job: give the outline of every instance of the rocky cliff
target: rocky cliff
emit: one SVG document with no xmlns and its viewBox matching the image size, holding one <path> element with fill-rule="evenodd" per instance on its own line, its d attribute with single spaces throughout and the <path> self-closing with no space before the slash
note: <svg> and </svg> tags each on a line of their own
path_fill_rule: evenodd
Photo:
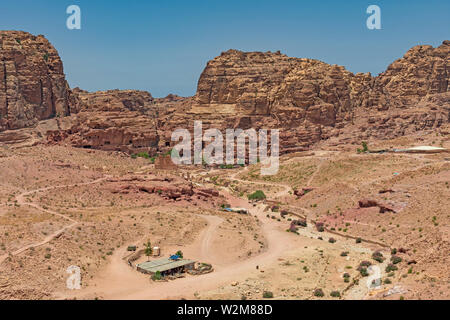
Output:
<svg viewBox="0 0 450 320">
<path fill-rule="evenodd" d="M 55 48 L 42 35 L 34 36 L 26 32 L 12 31 L 0 31 L 0 131 L 34 126 L 38 121 L 51 118 L 70 115 L 70 90 L 63 71 L 63 64 Z"/>
<path fill-rule="evenodd" d="M 70 90 L 64 78 L 62 63 L 55 49 L 41 36 L 36 37 L 22 32 L 1 32 L 0 69 L 0 131 L 33 126 L 40 120 L 54 118 L 55 122 L 37 126 L 46 132 L 48 142 L 57 143 L 64 141 L 78 147 L 134 152 L 143 151 L 154 153 L 167 151 L 173 144 L 170 140 L 172 131 L 179 127 L 192 129 L 194 120 L 203 120 L 204 129 L 212 127 L 222 130 L 229 128 L 280 129 L 281 152 L 304 150 L 319 142 L 326 141 L 333 144 L 354 143 L 373 137 L 380 139 L 392 138 L 421 131 L 447 130 L 450 120 L 450 90 L 449 79 L 450 41 L 444 41 L 440 47 L 418 46 L 411 49 L 401 58 L 391 64 L 386 71 L 376 77 L 369 74 L 353 74 L 341 66 L 327 64 L 318 60 L 292 58 L 278 52 L 245 52 L 229 50 L 209 62 L 200 77 L 196 96 L 187 98 L 171 95 L 162 99 L 155 99 L 147 92 L 130 90 L 124 91 L 116 90 L 90 93 L 79 89 Z M 10 130 L 0 135 L 0 141 L 12 140 L 16 136 L 25 141 L 24 135 Z"/>
</svg>

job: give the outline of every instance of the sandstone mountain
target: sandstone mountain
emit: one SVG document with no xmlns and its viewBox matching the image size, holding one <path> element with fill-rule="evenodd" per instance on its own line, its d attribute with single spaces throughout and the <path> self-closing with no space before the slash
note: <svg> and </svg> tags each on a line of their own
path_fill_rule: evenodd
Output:
<svg viewBox="0 0 450 320">
<path fill-rule="evenodd" d="M 444 41 L 440 47 L 417 46 L 409 50 L 404 57 L 391 64 L 386 71 L 376 77 L 369 74 L 353 74 L 341 66 L 327 64 L 318 60 L 292 58 L 277 52 L 245 52 L 229 50 L 209 62 L 200 77 L 196 96 L 185 98 L 172 95 L 162 99 L 155 99 L 148 92 L 117 90 L 91 93 L 78 89 L 70 90 L 64 78 L 62 63 L 55 49 L 41 36 L 35 37 L 27 33 L 10 31 L 1 33 L 0 104 L 0 132 L 0 141 L 7 142 L 11 140 L 25 141 L 23 130 L 10 130 L 36 126 L 40 120 L 53 118 L 54 123 L 41 126 L 40 135 L 51 143 L 63 142 L 79 147 L 130 152 L 147 151 L 153 154 L 171 149 L 171 132 L 179 127 L 192 129 L 194 120 L 202 120 L 205 128 L 255 128 L 280 129 L 281 152 L 304 150 L 319 142 L 332 144 L 355 143 L 374 137 L 384 139 L 429 130 L 438 130 L 447 135 L 450 121 L 450 86 L 449 81 L 450 41 Z"/>
<path fill-rule="evenodd" d="M 58 117 L 68 116 L 70 112 L 70 89 L 65 79 L 62 62 L 56 50 L 42 35 L 34 36 L 28 33 L 15 31 L 0 31 L 0 131 L 22 128 L 36 125 L 38 121 Z"/>
</svg>

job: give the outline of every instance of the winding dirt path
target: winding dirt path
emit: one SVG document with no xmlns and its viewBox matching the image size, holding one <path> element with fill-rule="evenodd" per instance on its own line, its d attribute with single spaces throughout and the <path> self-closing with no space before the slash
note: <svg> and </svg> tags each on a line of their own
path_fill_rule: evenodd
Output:
<svg viewBox="0 0 450 320">
<path fill-rule="evenodd" d="M 36 209 L 64 219 L 72 223 L 66 226 L 44 238 L 42 241 L 32 244 L 30 244 L 7 254 L 0 256 L 0 264 L 2 264 L 10 255 L 15 256 L 20 254 L 32 248 L 36 248 L 44 245 L 50 242 L 56 238 L 62 235 L 65 231 L 78 225 L 77 221 L 67 216 L 57 212 L 47 209 L 46 209 L 35 203 L 27 202 L 25 198 L 31 195 L 39 192 L 52 190 L 62 188 L 70 187 L 83 186 L 95 184 L 103 181 L 111 177 L 110 176 L 106 176 L 90 182 L 68 185 L 56 186 L 41 188 L 30 191 L 25 192 L 17 196 L 16 200 L 19 205 L 24 205 L 32 207 Z"/>
<path fill-rule="evenodd" d="M 92 296 L 99 296 L 105 299 L 138 300 L 157 299 L 178 299 L 182 298 L 193 299 L 197 293 L 213 290 L 234 281 L 240 281 L 258 273 L 257 267 L 263 269 L 275 263 L 287 251 L 297 248 L 301 239 L 322 236 L 312 226 L 298 231 L 302 237 L 286 232 L 276 220 L 266 218 L 266 205 L 260 204 L 255 207 L 247 202 L 250 213 L 261 221 L 261 229 L 267 243 L 267 249 L 260 254 L 244 260 L 235 262 L 228 262 L 221 257 L 219 248 L 214 248 L 213 243 L 217 229 L 223 221 L 221 217 L 200 215 L 207 221 L 207 225 L 192 244 L 183 249 L 186 255 L 195 260 L 211 263 L 215 269 L 212 273 L 200 276 L 189 276 L 175 281 L 155 283 L 151 282 L 148 276 L 139 273 L 127 265 L 123 258 L 126 254 L 126 247 L 121 248 L 115 252 L 105 270 L 101 272 L 93 284 L 81 292 L 74 292 L 72 296 L 62 294 L 61 298 L 92 298 Z M 359 252 L 368 252 L 371 250 L 358 246 L 347 244 L 348 250 Z M 288 185 L 276 184 L 284 189 L 276 195 L 287 194 L 291 189 Z M 232 174 L 229 179 L 237 182 L 248 183 L 250 182 L 235 178 L 241 171 Z M 272 183 L 256 182 L 258 184 L 267 185 Z"/>
<path fill-rule="evenodd" d="M 175 281 L 158 283 L 151 283 L 148 276 L 138 273 L 124 262 L 123 258 L 126 248 L 122 248 L 113 255 L 111 261 L 92 286 L 82 290 L 81 297 L 100 296 L 106 299 L 132 300 L 194 298 L 196 293 L 215 289 L 230 282 L 243 279 L 255 272 L 257 266 L 262 267 L 267 266 L 274 262 L 287 250 L 294 248 L 292 240 L 293 235 L 279 231 L 279 225 L 271 221 L 262 225 L 263 232 L 268 244 L 267 250 L 261 254 L 245 260 L 231 263 L 224 261 L 211 245 L 216 233 L 217 228 L 223 221 L 222 217 L 201 215 L 208 223 L 207 227 L 202 231 L 196 241 L 183 250 L 192 258 L 199 261 L 206 261 L 212 264 L 215 269 L 212 273 L 200 276 L 189 276 Z M 251 213 L 261 219 L 264 215 L 265 205 L 250 208 Z M 74 296 L 80 297 L 80 293 L 75 291 Z"/>
</svg>

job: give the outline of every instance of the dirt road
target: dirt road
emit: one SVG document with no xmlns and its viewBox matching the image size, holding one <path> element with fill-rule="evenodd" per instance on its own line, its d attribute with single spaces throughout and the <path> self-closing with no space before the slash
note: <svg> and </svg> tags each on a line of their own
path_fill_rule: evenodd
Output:
<svg viewBox="0 0 450 320">
<path fill-rule="evenodd" d="M 2 264 L 10 255 L 15 256 L 20 254 L 32 248 L 36 248 L 46 244 L 58 237 L 68 229 L 75 227 L 78 223 L 77 221 L 67 216 L 51 210 L 44 208 L 37 204 L 31 202 L 27 202 L 25 198 L 31 195 L 39 192 L 52 190 L 62 188 L 70 187 L 83 186 L 95 184 L 103 181 L 111 177 L 107 176 L 102 178 L 89 182 L 70 185 L 57 186 L 47 187 L 25 192 L 17 196 L 16 199 L 18 205 L 24 205 L 32 207 L 40 211 L 48 213 L 52 215 L 60 217 L 72 223 L 49 235 L 42 240 L 36 243 L 25 246 L 13 252 L 0 256 L 0 264 Z"/>
</svg>

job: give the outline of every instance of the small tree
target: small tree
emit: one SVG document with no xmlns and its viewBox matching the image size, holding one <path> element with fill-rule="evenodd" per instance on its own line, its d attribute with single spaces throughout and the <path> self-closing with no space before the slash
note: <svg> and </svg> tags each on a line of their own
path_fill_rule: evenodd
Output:
<svg viewBox="0 0 450 320">
<path fill-rule="evenodd" d="M 180 251 L 177 251 L 176 255 L 181 259 L 183 259 L 183 252 L 179 250 Z"/>
<path fill-rule="evenodd" d="M 162 275 L 161 275 L 160 271 L 158 271 L 152 276 L 152 280 L 157 281 L 162 279 Z"/>
<path fill-rule="evenodd" d="M 255 201 L 265 200 L 266 198 L 266 196 L 263 191 L 259 190 L 257 190 L 252 194 L 248 195 L 248 199 L 251 200 L 257 200 Z"/>
<path fill-rule="evenodd" d="M 153 253 L 153 249 L 152 248 L 151 243 L 149 240 L 145 245 L 144 243 L 145 249 L 145 254 L 147 257 L 149 262 L 150 257 Z"/>
</svg>

